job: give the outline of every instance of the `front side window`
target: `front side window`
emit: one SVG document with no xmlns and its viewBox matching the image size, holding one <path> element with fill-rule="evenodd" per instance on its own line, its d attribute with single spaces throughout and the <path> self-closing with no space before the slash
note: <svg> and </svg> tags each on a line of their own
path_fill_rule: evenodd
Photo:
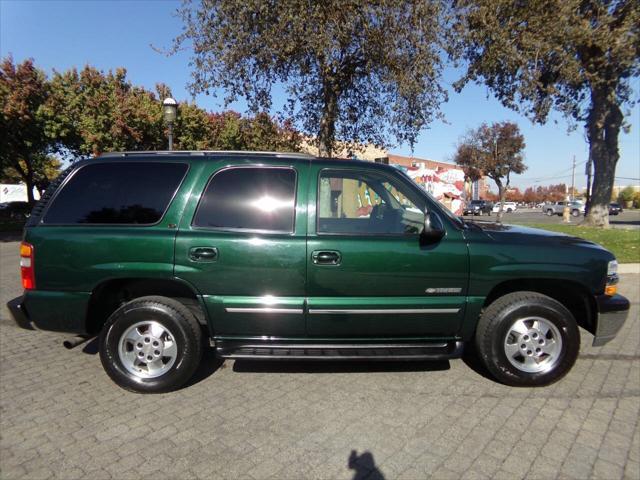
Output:
<svg viewBox="0 0 640 480">
<path fill-rule="evenodd" d="M 399 181 L 374 172 L 342 170 L 326 171 L 320 173 L 317 214 L 318 218 L 317 227 L 318 233 L 351 234 L 393 234 L 397 235 L 416 234 L 421 231 L 424 223 L 424 206 L 415 193 Z"/>
<path fill-rule="evenodd" d="M 292 168 L 238 167 L 219 171 L 212 177 L 202 196 L 193 221 L 194 226 L 211 228 L 291 233 L 294 229 L 296 173 Z"/>
<path fill-rule="evenodd" d="M 74 173 L 54 199 L 43 219 L 43 224 L 155 224 L 161 219 L 186 173 L 188 165 L 179 163 L 142 162 L 110 162 L 104 163 L 87 164 Z"/>
</svg>

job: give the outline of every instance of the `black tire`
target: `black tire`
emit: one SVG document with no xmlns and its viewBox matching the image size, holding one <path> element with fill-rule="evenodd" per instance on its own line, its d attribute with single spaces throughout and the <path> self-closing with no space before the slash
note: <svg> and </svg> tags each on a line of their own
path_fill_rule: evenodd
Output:
<svg viewBox="0 0 640 480">
<path fill-rule="evenodd" d="M 546 215 L 548 216 L 552 216 L 554 215 L 554 211 L 551 209 L 547 209 L 546 211 Z"/>
<path fill-rule="evenodd" d="M 570 311 L 556 300 L 536 292 L 523 291 L 508 294 L 501 297 L 488 306 L 480 318 L 476 332 L 476 347 L 481 360 L 491 374 L 500 382 L 508 385 L 528 387 L 549 385 L 563 377 L 572 367 L 576 360 L 580 345 L 580 336 L 576 321 Z M 515 320 L 531 316 L 540 317 L 553 324 L 559 330 L 562 341 L 562 347 L 555 365 L 547 371 L 532 373 L 525 372 L 517 368 L 509 361 L 505 352 L 505 338 Z"/>
<path fill-rule="evenodd" d="M 192 312 L 183 304 L 170 298 L 158 296 L 148 296 L 134 299 L 118 308 L 108 319 L 99 336 L 100 357 L 103 367 L 112 380 L 121 387 L 127 390 L 140 393 L 161 393 L 174 390 L 182 386 L 190 379 L 200 363 L 203 351 L 203 337 L 201 327 Z M 172 332 L 177 348 L 177 355 L 173 364 L 167 372 L 156 378 L 142 378 L 128 371 L 122 362 L 118 353 L 118 347 L 121 336 L 132 326 L 139 322 L 150 320 L 157 322 Z"/>
<path fill-rule="evenodd" d="M 580 211 L 576 209 L 574 209 L 573 211 L 572 209 L 571 215 L 574 217 L 578 217 L 580 215 Z"/>
</svg>

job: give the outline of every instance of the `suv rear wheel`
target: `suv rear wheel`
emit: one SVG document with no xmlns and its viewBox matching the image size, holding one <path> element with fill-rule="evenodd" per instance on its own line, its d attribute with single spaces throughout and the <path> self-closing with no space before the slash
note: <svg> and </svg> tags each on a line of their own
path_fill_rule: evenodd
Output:
<svg viewBox="0 0 640 480">
<path fill-rule="evenodd" d="M 554 214 L 554 210 L 552 209 L 547 209 L 546 211 L 546 215 L 549 216 L 553 216 Z"/>
<path fill-rule="evenodd" d="M 178 388 L 189 380 L 198 366 L 202 355 L 203 345 L 202 332 L 196 319 L 186 306 L 175 300 L 165 297 L 149 296 L 135 299 L 121 306 L 109 318 L 103 328 L 99 338 L 100 356 L 103 367 L 112 380 L 126 390 L 143 393 L 157 393 L 170 391 Z"/>
<path fill-rule="evenodd" d="M 515 386 L 541 386 L 550 384 L 562 378 L 571 368 L 575 362 L 579 351 L 580 337 L 576 322 L 571 313 L 562 304 L 547 296 L 534 292 L 515 292 L 503 296 L 487 307 L 479 322 L 476 334 L 476 346 L 482 361 L 493 376 L 500 382 Z"/>
</svg>

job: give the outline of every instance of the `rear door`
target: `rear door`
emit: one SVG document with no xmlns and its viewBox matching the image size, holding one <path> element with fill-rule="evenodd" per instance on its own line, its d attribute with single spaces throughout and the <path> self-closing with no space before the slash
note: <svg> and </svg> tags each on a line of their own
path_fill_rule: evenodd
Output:
<svg viewBox="0 0 640 480">
<path fill-rule="evenodd" d="M 464 312 L 468 275 L 468 251 L 462 232 L 449 225 L 438 215 L 432 213 L 432 223 L 443 224 L 447 234 L 438 244 L 420 246 L 419 235 L 423 225 L 426 197 L 399 174 L 361 167 L 327 168 L 312 164 L 310 170 L 311 183 L 315 188 L 310 189 L 310 205 L 316 204 L 315 212 L 310 208 L 307 267 L 308 285 L 308 308 L 307 331 L 310 336 L 330 338 L 453 337 L 459 330 Z"/>
<path fill-rule="evenodd" d="M 306 266 L 306 186 L 307 162 L 271 159 L 265 164 L 250 158 L 207 163 L 191 195 L 192 199 L 185 210 L 177 236 L 175 258 L 175 275 L 189 282 L 202 294 L 207 307 L 212 330 L 217 337 L 240 338 L 263 336 L 293 337 L 306 335 L 304 310 Z"/>
</svg>

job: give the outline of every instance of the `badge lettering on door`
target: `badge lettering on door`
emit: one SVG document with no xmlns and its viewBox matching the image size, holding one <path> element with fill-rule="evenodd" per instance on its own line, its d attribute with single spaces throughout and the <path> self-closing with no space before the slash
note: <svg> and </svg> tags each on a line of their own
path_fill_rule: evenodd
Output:
<svg viewBox="0 0 640 480">
<path fill-rule="evenodd" d="M 449 294 L 460 293 L 462 289 L 460 288 L 427 288 L 424 293 L 431 294 Z"/>
</svg>

